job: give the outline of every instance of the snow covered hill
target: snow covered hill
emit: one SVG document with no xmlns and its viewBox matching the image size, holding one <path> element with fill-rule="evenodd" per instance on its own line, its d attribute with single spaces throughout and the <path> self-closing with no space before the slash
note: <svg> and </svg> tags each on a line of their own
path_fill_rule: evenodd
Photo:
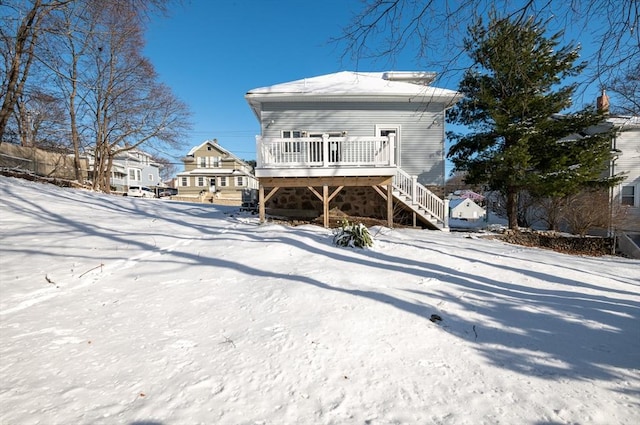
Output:
<svg viewBox="0 0 640 425">
<path fill-rule="evenodd" d="M 112 196 L 0 177 L 0 424 L 508 424 L 640 424 L 640 261 L 613 257 L 579 257 L 476 238 L 471 235 L 404 229 L 373 228 L 375 247 L 365 250 L 333 247 L 331 231 L 313 226 L 258 225 L 256 217 L 238 213 L 236 208 Z M 434 313 L 443 321 L 429 320 Z"/>
</svg>

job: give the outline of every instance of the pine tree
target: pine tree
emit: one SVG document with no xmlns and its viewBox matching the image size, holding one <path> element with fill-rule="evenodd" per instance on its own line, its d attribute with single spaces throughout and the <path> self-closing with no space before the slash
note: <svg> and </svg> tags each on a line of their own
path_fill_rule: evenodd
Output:
<svg viewBox="0 0 640 425">
<path fill-rule="evenodd" d="M 579 50 L 573 46 L 558 47 L 561 34 L 554 34 L 546 38 L 544 23 L 533 19 L 517 22 L 498 18 L 494 13 L 486 27 L 480 19 L 469 28 L 469 34 L 465 41 L 465 48 L 475 65 L 464 73 L 459 90 L 465 97 L 452 108 L 447 122 L 466 125 L 470 133 L 448 133 L 454 143 L 448 154 L 457 170 L 467 172 L 466 181 L 473 184 L 483 183 L 493 190 L 499 190 L 506 196 L 509 228 L 517 228 L 518 194 L 525 190 L 537 196 L 564 196 L 594 185 L 606 185 L 612 183 L 605 177 L 601 177 L 607 165 L 611 135 L 605 131 L 588 131 L 603 121 L 603 116 L 591 107 L 569 114 L 560 114 L 572 107 L 572 96 L 577 84 L 560 85 L 566 78 L 578 76 L 585 64 L 575 64 L 579 57 Z"/>
</svg>

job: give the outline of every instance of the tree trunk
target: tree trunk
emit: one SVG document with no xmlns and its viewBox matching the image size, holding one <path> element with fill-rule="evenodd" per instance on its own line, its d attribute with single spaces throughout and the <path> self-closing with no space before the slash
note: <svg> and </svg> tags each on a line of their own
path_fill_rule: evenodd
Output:
<svg viewBox="0 0 640 425">
<path fill-rule="evenodd" d="M 36 0 L 33 4 L 32 8 L 21 22 L 16 35 L 13 57 L 6 76 L 7 84 L 4 100 L 0 109 L 0 144 L 2 142 L 8 121 L 15 108 L 16 103 L 24 88 L 25 83 L 33 57 L 33 50 L 38 36 L 39 28 L 41 0 Z M 31 37 L 31 43 L 29 44 L 29 37 Z"/>
<path fill-rule="evenodd" d="M 83 182 L 81 170 L 80 154 L 79 149 L 79 134 L 77 126 L 77 121 L 75 101 L 77 93 L 77 65 L 78 59 L 76 55 L 74 54 L 72 66 L 72 79 L 71 77 L 72 90 L 69 97 L 69 112 L 72 144 L 73 148 L 74 159 L 75 177 L 78 182 L 82 184 Z"/>
<path fill-rule="evenodd" d="M 506 203 L 507 201 L 507 209 L 508 225 L 509 229 L 518 229 L 518 223 L 517 219 L 518 217 L 518 191 L 513 187 L 509 187 L 507 190 Z"/>
</svg>

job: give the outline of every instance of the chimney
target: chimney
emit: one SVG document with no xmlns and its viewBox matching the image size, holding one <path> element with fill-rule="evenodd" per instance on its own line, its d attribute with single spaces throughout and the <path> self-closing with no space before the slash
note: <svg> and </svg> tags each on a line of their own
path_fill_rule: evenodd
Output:
<svg viewBox="0 0 640 425">
<path fill-rule="evenodd" d="M 609 109 L 610 105 L 609 98 L 606 93 L 604 89 L 602 91 L 601 97 L 600 95 L 597 99 L 597 108 L 598 112 L 609 115 Z"/>
<path fill-rule="evenodd" d="M 217 138 L 214 138 L 213 141 L 214 144 L 218 144 L 218 142 Z"/>
</svg>

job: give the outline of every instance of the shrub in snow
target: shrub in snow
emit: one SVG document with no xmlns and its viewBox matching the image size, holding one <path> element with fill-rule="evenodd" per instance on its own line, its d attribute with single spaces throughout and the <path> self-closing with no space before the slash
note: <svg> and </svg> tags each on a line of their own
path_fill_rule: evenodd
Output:
<svg viewBox="0 0 640 425">
<path fill-rule="evenodd" d="M 373 239 L 367 227 L 361 223 L 353 224 L 349 223 L 346 219 L 341 222 L 341 227 L 337 229 L 334 233 L 333 241 L 335 245 L 339 246 L 364 248 L 373 246 Z"/>
</svg>

